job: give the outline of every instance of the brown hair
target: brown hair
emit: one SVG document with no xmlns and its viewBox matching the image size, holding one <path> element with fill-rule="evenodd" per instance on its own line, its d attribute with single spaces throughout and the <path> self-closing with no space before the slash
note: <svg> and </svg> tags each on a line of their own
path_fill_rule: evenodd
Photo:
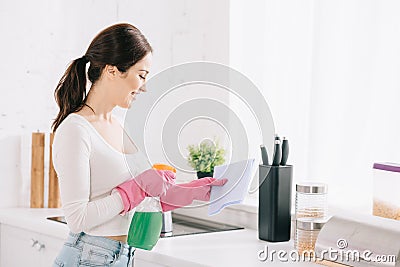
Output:
<svg viewBox="0 0 400 267">
<path fill-rule="evenodd" d="M 54 95 L 60 110 L 52 125 L 53 133 L 61 123 L 69 114 L 81 110 L 85 104 L 86 100 L 86 63 L 90 62 L 88 70 L 88 78 L 93 85 L 99 78 L 105 66 L 108 65 L 116 66 L 120 72 L 125 72 L 132 66 L 146 56 L 152 49 L 149 43 L 140 31 L 132 25 L 123 23 L 124 24 L 116 24 L 109 27 L 100 32 L 93 40 L 89 46 L 84 56 L 73 61 L 72 62 L 60 80 L 55 90 Z"/>
</svg>

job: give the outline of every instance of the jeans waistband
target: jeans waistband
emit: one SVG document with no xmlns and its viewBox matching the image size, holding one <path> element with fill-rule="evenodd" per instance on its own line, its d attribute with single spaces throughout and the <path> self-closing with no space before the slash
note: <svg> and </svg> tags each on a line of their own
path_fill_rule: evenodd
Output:
<svg viewBox="0 0 400 267">
<path fill-rule="evenodd" d="M 74 233 L 70 232 L 69 235 L 69 241 L 73 244 L 75 244 L 80 240 L 86 243 L 89 243 L 94 244 L 101 247 L 115 251 L 119 250 L 121 255 L 123 254 L 127 255 L 131 254 L 134 250 L 134 248 L 129 246 L 128 244 L 120 241 L 115 240 L 100 236 L 95 236 L 89 235 L 83 232 L 79 233 Z"/>
</svg>

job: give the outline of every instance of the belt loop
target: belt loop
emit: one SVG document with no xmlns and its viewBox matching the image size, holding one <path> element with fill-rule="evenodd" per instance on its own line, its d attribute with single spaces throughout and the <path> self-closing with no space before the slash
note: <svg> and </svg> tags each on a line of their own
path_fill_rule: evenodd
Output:
<svg viewBox="0 0 400 267">
<path fill-rule="evenodd" d="M 80 234 L 76 234 L 76 237 L 75 235 L 73 245 L 76 246 L 81 237 L 84 233 L 82 232 L 78 233 Z"/>
<path fill-rule="evenodd" d="M 123 247 L 121 242 L 119 241 L 118 240 L 119 246 L 119 251 L 115 260 L 117 261 L 120 257 L 121 259 L 122 252 L 123 254 Z"/>
</svg>

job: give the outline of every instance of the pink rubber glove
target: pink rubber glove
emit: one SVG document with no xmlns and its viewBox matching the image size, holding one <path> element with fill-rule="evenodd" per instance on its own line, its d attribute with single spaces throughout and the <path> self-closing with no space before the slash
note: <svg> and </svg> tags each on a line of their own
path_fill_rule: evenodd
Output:
<svg viewBox="0 0 400 267">
<path fill-rule="evenodd" d="M 133 209 L 143 201 L 145 197 L 152 196 L 150 197 L 164 195 L 170 187 L 174 184 L 175 174 L 174 172 L 167 170 L 161 170 L 149 169 L 135 177 L 117 186 L 113 191 L 116 190 L 118 191 L 121 197 L 124 206 L 124 210 L 120 213 L 123 215 L 127 212 Z"/>
<path fill-rule="evenodd" d="M 194 180 L 188 183 L 180 184 L 171 184 L 169 188 L 166 193 L 160 196 L 161 205 L 163 212 L 169 211 L 178 208 L 192 204 L 193 200 L 197 200 L 210 201 L 210 192 L 212 186 L 223 186 L 227 181 L 227 179 L 218 179 L 210 177 L 206 177 L 200 179 Z"/>
</svg>

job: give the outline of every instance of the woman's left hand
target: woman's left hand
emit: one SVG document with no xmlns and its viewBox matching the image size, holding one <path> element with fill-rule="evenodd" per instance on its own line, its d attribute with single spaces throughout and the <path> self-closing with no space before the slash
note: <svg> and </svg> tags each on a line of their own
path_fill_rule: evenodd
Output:
<svg viewBox="0 0 400 267">
<path fill-rule="evenodd" d="M 225 179 L 218 179 L 211 177 L 205 177 L 200 179 L 194 180 L 188 183 L 176 184 L 170 187 L 166 192 L 166 193 L 160 196 L 160 200 L 162 208 L 164 212 L 188 205 L 192 203 L 194 199 L 195 200 L 210 201 L 210 194 L 212 186 L 222 186 L 229 180 Z"/>
</svg>

